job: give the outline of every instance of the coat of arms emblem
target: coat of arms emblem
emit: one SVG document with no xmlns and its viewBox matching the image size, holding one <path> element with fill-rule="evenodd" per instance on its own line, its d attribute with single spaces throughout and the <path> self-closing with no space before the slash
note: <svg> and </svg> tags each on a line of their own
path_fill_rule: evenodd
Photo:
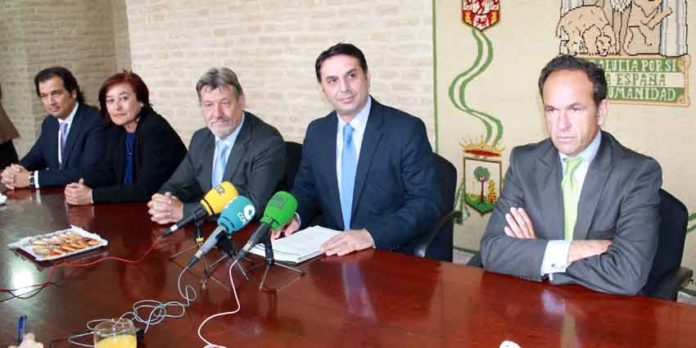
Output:
<svg viewBox="0 0 696 348">
<path fill-rule="evenodd" d="M 479 30 L 484 30 L 496 24 L 500 18 L 500 0 L 462 0 L 462 18 L 463 22 Z"/>
</svg>

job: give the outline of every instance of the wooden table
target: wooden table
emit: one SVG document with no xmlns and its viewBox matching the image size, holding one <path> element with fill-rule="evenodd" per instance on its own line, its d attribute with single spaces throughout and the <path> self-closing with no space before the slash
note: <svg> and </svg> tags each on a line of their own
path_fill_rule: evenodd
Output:
<svg viewBox="0 0 696 348">
<path fill-rule="evenodd" d="M 319 258 L 300 265 L 307 273 L 301 277 L 281 268 L 273 268 L 269 275 L 269 285 L 276 291 L 259 291 L 257 287 L 262 272 L 255 270 L 250 281 L 243 281 L 238 271 L 234 272 L 240 294 L 241 310 L 238 314 L 211 321 L 204 329 L 205 338 L 230 347 L 497 347 L 506 339 L 528 347 L 696 347 L 696 309 L 688 305 L 640 297 L 629 298 L 599 294 L 577 286 L 552 286 L 484 272 L 480 269 L 416 258 L 400 254 L 369 250 L 344 257 Z M 191 228 L 162 240 L 142 263 L 133 266 L 109 260 L 87 269 L 56 267 L 54 277 L 55 283 L 29 299 L 14 299 L 0 303 L 0 348 L 14 343 L 16 319 L 22 314 L 28 314 L 28 328 L 44 343 L 85 329 L 85 323 L 90 319 L 116 317 L 131 309 L 133 302 L 143 299 L 181 300 L 177 290 L 177 277 L 190 253 L 170 261 L 169 254 L 193 244 Z M 99 254 L 136 259 L 145 252 L 163 229 L 149 221 L 144 204 L 109 204 L 79 207 L 65 206 L 61 189 L 22 190 L 12 193 L 6 205 L 0 207 L 0 244 L 5 245 L 23 237 L 61 229 L 73 224 L 98 233 L 110 242 Z M 213 280 L 207 281 L 206 291 L 201 289 L 202 266 L 198 265 L 182 279 L 197 288 L 198 296 L 181 319 L 169 319 L 149 329 L 141 347 L 203 347 L 196 333 L 199 323 L 209 315 L 235 308 L 231 292 Z M 39 265 L 24 255 L 2 247 L 0 253 L 0 287 L 9 288 L 43 282 L 48 277 L 50 265 Z M 226 265 L 214 274 L 214 278 L 229 287 Z M 64 340 L 54 347 L 69 346 Z M 241 233 L 237 246 L 245 240 Z"/>
</svg>

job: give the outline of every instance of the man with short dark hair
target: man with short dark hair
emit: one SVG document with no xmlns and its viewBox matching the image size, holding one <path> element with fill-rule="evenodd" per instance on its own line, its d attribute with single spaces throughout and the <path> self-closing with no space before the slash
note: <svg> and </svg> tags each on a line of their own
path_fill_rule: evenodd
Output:
<svg viewBox="0 0 696 348">
<path fill-rule="evenodd" d="M 323 249 L 327 255 L 342 255 L 372 247 L 409 253 L 413 251 L 412 241 L 431 227 L 441 214 L 442 208 L 437 189 L 434 156 L 428 140 L 424 124 L 420 119 L 399 110 L 381 104 L 369 95 L 370 76 L 365 58 L 361 50 L 351 44 L 339 43 L 321 53 L 315 63 L 316 77 L 326 98 L 335 110 L 326 116 L 313 121 L 308 127 L 303 147 L 303 155 L 292 191 L 298 201 L 297 218 L 283 230 L 287 236 L 302 226 L 307 226 L 316 215 L 322 214 L 325 227 L 344 231 L 325 243 Z M 438 258 L 451 259 L 452 251 L 438 250 Z"/>
<path fill-rule="evenodd" d="M 243 91 L 236 74 L 229 68 L 212 68 L 199 79 L 196 88 L 204 118 L 207 127 L 197 130 L 192 137 L 187 155 L 171 177 L 152 198 L 148 204 L 151 220 L 161 224 L 172 223 L 191 213 L 205 193 L 223 181 L 230 181 L 235 187 L 239 194 L 247 197 L 255 204 L 257 216 L 263 212 L 264 208 L 284 174 L 285 144 L 278 130 L 251 113 L 245 110 L 245 99 Z"/>
<path fill-rule="evenodd" d="M 552 59 L 542 71 L 538 84 L 543 103 L 549 138 L 541 142 L 514 148 L 510 155 L 510 163 L 501 195 L 481 241 L 482 263 L 487 270 L 539 281 L 548 277 L 553 284 L 579 284 L 597 291 L 628 295 L 638 294 L 647 281 L 658 240 L 661 169 L 654 159 L 625 148 L 612 135 L 599 129 L 607 115 L 607 84 L 602 66 L 577 57 L 565 55 Z"/>
<path fill-rule="evenodd" d="M 77 181 L 83 176 L 93 170 L 104 152 L 105 142 L 105 122 L 100 118 L 98 110 L 85 104 L 83 95 L 75 78 L 68 69 L 61 67 L 52 67 L 43 70 L 37 74 L 34 80 L 36 91 L 41 100 L 45 110 L 49 115 L 44 119 L 39 137 L 27 155 L 16 164 L 7 167 L 2 173 L 2 183 L 9 189 L 32 187 L 60 186 Z"/>
</svg>

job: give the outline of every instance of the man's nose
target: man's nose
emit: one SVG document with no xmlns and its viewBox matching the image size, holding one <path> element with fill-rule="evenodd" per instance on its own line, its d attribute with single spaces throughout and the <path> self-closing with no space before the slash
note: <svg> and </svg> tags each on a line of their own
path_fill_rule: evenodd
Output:
<svg viewBox="0 0 696 348">
<path fill-rule="evenodd" d="M 224 109 L 221 103 L 219 104 L 217 104 L 214 110 L 215 112 L 215 117 L 220 117 L 224 116 Z"/>
<path fill-rule="evenodd" d="M 350 90 L 350 86 L 347 79 L 342 79 L 341 81 L 340 79 L 339 86 L 341 92 L 342 90 L 342 92 Z"/>
<path fill-rule="evenodd" d="M 567 130 L 571 125 L 569 117 L 567 111 L 561 111 L 559 117 L 557 125 L 558 130 Z"/>
</svg>

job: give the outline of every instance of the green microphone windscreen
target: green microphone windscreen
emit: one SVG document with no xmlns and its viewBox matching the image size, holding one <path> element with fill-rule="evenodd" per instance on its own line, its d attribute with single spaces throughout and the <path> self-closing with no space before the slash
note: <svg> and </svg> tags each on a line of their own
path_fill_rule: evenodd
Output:
<svg viewBox="0 0 696 348">
<path fill-rule="evenodd" d="M 265 208 L 261 222 L 270 225 L 272 230 L 277 230 L 292 220 L 293 217 L 297 208 L 297 201 L 290 193 L 283 191 L 279 191 L 272 196 Z"/>
</svg>

